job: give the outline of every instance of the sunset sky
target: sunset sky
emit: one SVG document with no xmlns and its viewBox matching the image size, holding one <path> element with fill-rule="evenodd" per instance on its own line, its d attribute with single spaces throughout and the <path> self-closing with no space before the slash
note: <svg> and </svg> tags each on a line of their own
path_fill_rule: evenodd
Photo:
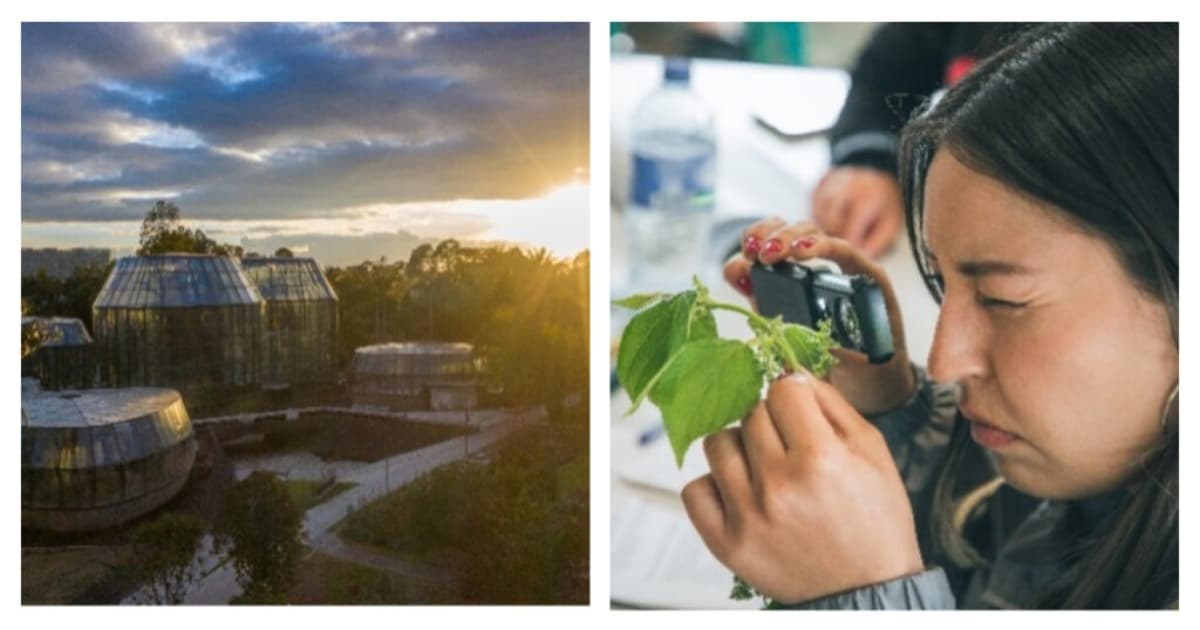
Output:
<svg viewBox="0 0 1200 630">
<path fill-rule="evenodd" d="M 187 221 L 219 241 L 237 243 L 264 254 L 284 245 L 317 257 L 323 264 L 349 264 L 367 258 L 401 258 L 422 239 L 498 240 L 543 246 L 564 257 L 587 247 L 588 171 L 588 29 L 586 24 L 25 24 L 22 28 L 22 240 L 25 247 L 103 246 L 125 253 L 136 247 L 139 221 L 158 198 L 174 201 Z"/>
</svg>

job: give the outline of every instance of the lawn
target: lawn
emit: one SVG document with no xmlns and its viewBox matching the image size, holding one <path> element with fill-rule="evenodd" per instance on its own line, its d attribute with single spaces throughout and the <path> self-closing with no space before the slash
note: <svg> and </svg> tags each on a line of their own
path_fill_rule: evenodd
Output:
<svg viewBox="0 0 1200 630">
<path fill-rule="evenodd" d="M 534 427 L 510 436 L 494 447 L 494 455 L 488 463 L 458 462 L 444 466 L 350 514 L 336 530 L 344 540 L 386 549 L 389 553 L 453 570 L 462 599 L 473 604 L 544 604 L 587 603 L 588 521 L 588 457 L 585 449 L 572 448 L 563 431 L 547 427 Z M 563 580 L 563 575 L 586 577 Z"/>
<path fill-rule="evenodd" d="M 297 570 L 295 581 L 287 594 L 288 603 L 302 605 L 400 605 L 405 604 L 440 605 L 461 603 L 452 585 L 440 584 L 388 573 L 372 568 L 346 562 L 322 553 L 316 552 L 301 562 Z"/>
<path fill-rule="evenodd" d="M 291 498 L 301 510 L 305 511 L 327 500 L 356 485 L 349 482 L 341 482 L 330 485 L 326 482 L 316 481 L 287 480 L 285 483 Z"/>
<path fill-rule="evenodd" d="M 226 451 L 232 456 L 242 453 L 267 453 L 310 452 L 325 460 L 374 462 L 387 457 L 416 450 L 463 434 L 462 427 L 408 421 L 351 414 L 325 413 L 305 414 L 293 421 L 277 420 L 263 420 L 250 425 L 226 423 L 216 429 L 223 441 L 249 433 L 262 433 L 263 441 L 238 446 L 226 445 Z"/>
<path fill-rule="evenodd" d="M 23 548 L 21 556 L 21 605 L 104 604 L 115 604 L 135 587 L 122 577 L 122 568 L 131 562 L 131 546 L 126 544 L 113 545 L 88 545 L 52 548 Z"/>
</svg>

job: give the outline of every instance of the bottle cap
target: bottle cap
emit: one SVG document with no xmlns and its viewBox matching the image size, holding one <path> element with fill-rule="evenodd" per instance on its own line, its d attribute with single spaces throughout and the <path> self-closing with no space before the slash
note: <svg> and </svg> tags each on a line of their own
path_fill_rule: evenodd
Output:
<svg viewBox="0 0 1200 630">
<path fill-rule="evenodd" d="M 678 82 L 687 83 L 690 79 L 690 60 L 686 58 L 674 57 L 669 57 L 664 59 L 664 71 L 663 73 L 664 81 L 671 82 Z"/>
</svg>

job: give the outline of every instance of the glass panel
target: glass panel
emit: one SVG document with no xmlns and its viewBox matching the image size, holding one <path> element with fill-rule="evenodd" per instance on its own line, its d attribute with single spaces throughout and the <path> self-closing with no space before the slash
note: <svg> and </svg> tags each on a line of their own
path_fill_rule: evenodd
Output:
<svg viewBox="0 0 1200 630">
<path fill-rule="evenodd" d="M 118 467 L 107 466 L 95 469 L 93 473 L 95 484 L 95 504 L 99 506 L 120 502 L 123 498 L 122 476 Z"/>
</svg>

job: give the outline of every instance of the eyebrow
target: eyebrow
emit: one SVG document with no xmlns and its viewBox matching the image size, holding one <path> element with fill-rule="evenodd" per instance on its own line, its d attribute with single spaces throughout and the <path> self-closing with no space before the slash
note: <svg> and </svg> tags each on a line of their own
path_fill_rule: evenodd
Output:
<svg viewBox="0 0 1200 630">
<path fill-rule="evenodd" d="M 974 278 L 992 275 L 1033 275 L 1036 270 L 1026 266 L 1011 262 L 985 259 L 986 260 L 973 260 L 961 261 L 955 264 L 957 271 L 963 275 Z M 935 266 L 939 266 L 938 258 L 929 251 L 926 256 Z"/>
</svg>

